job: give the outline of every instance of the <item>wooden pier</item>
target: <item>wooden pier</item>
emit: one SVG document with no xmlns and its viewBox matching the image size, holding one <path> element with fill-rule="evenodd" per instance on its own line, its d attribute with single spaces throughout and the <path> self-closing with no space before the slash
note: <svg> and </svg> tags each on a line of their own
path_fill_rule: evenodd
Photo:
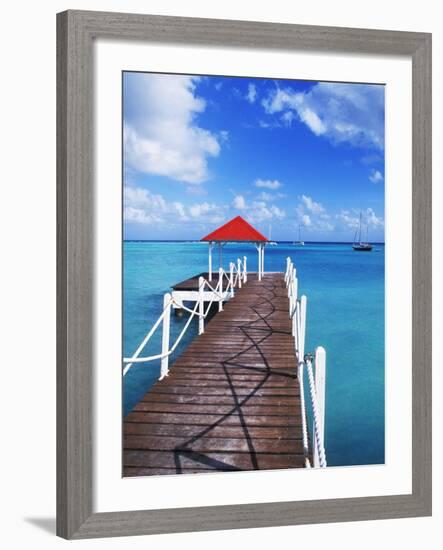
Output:
<svg viewBox="0 0 443 550">
<path fill-rule="evenodd" d="M 300 391 L 297 375 L 297 362 L 290 320 L 288 294 L 283 273 L 265 273 L 260 282 L 256 274 L 248 273 L 247 283 L 235 291 L 235 297 L 224 303 L 224 310 L 217 313 L 206 325 L 205 332 L 196 338 L 170 368 L 169 375 L 156 383 L 126 417 L 123 426 L 124 443 L 123 474 L 129 476 L 206 472 L 217 470 L 229 471 L 304 467 L 305 463 L 303 445 Z M 175 286 L 188 290 L 193 289 L 198 276 Z"/>
</svg>

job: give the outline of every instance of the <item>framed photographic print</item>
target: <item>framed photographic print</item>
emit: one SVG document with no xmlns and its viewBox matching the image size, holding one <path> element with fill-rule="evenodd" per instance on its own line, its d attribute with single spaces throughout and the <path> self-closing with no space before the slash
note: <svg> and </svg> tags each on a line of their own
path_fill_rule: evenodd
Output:
<svg viewBox="0 0 443 550">
<path fill-rule="evenodd" d="M 75 11 L 58 14 L 58 534 L 66 538 L 161 533 L 429 515 L 431 508 L 431 38 L 429 34 Z"/>
</svg>

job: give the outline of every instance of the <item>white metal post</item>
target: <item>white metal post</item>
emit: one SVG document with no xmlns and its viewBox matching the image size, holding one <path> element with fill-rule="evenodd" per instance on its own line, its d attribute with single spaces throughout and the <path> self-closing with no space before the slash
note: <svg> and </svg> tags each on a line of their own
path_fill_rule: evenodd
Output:
<svg viewBox="0 0 443 550">
<path fill-rule="evenodd" d="M 324 347 L 317 347 L 315 351 L 315 386 L 317 397 L 319 424 L 320 441 L 322 441 L 324 447 L 325 407 L 326 372 L 326 353 Z M 317 446 L 314 444 L 314 467 L 319 467 L 320 463 Z M 313 432 L 315 434 L 315 426 Z"/>
<path fill-rule="evenodd" d="M 264 258 L 265 248 L 265 244 L 263 244 L 262 247 L 262 264 L 261 269 L 262 277 L 264 274 Z"/>
<path fill-rule="evenodd" d="M 203 277 L 199 277 L 199 293 L 198 297 L 199 303 L 199 329 L 198 331 L 199 335 L 204 333 L 204 279 Z"/>
<path fill-rule="evenodd" d="M 286 284 L 288 282 L 288 278 L 290 266 L 290 263 L 291 261 L 289 257 L 287 257 L 286 264 L 285 280 Z"/>
<path fill-rule="evenodd" d="M 230 288 L 231 298 L 234 297 L 234 274 L 233 276 L 234 265 L 231 261 L 230 263 Z"/>
<path fill-rule="evenodd" d="M 163 318 L 162 331 L 162 356 L 168 353 L 169 349 L 170 327 L 170 313 L 172 304 L 171 303 L 172 298 L 170 293 L 166 293 L 164 296 L 163 305 L 163 309 L 166 310 L 165 314 Z M 169 362 L 169 356 L 164 356 L 161 360 L 161 370 L 160 377 L 161 379 L 168 375 L 169 367 L 168 369 Z"/>
<path fill-rule="evenodd" d="M 243 258 L 243 267 L 244 281 L 246 284 L 247 280 L 247 259 L 245 255 Z"/>
<path fill-rule="evenodd" d="M 258 253 L 258 267 L 257 272 L 258 276 L 258 280 L 261 281 L 261 244 L 258 244 L 258 246 L 256 246 Z"/>
<path fill-rule="evenodd" d="M 292 317 L 292 335 L 296 337 L 296 320 L 297 314 L 296 316 L 295 310 L 297 307 L 298 282 L 297 278 L 294 278 L 292 284 L 292 294 L 293 296 L 291 313 Z"/>
<path fill-rule="evenodd" d="M 305 339 L 306 329 L 306 317 L 307 303 L 307 299 L 305 295 L 302 295 L 300 302 L 300 323 L 299 340 L 300 338 L 299 347 L 299 354 L 300 360 L 304 360 Z"/>
<path fill-rule="evenodd" d="M 212 281 L 212 256 L 213 242 L 209 240 L 208 261 L 209 280 L 210 281 Z"/>
<path fill-rule="evenodd" d="M 292 262 L 291 263 L 289 267 L 288 284 L 288 296 L 290 295 L 291 287 L 291 282 L 295 277 L 295 268 Z"/>
<path fill-rule="evenodd" d="M 218 285 L 219 299 L 219 311 L 223 311 L 223 268 L 220 267 L 219 270 L 219 281 Z"/>
<path fill-rule="evenodd" d="M 238 280 L 238 284 L 239 288 L 242 288 L 242 266 L 241 261 L 239 258 L 237 261 Z"/>
</svg>

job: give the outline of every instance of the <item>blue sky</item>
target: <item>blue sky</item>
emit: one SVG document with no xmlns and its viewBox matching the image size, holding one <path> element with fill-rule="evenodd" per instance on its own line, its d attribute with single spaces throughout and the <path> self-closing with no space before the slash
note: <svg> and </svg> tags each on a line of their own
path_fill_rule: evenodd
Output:
<svg viewBox="0 0 443 550">
<path fill-rule="evenodd" d="M 369 227 L 369 241 L 384 241 L 384 86 L 254 78 L 127 73 L 123 73 L 124 204 L 124 239 L 198 239 L 236 215 L 241 215 L 267 236 L 277 240 L 297 240 L 299 224 L 302 238 L 307 241 L 352 241 L 360 211 Z"/>
</svg>

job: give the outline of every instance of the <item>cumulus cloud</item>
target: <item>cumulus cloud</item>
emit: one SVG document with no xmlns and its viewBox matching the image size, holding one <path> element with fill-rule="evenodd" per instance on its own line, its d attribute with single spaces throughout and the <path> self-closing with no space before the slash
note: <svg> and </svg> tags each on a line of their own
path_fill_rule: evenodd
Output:
<svg viewBox="0 0 443 550">
<path fill-rule="evenodd" d="M 124 99 L 125 97 L 124 149 L 125 161 L 128 167 L 144 173 L 164 176 L 190 184 L 199 184 L 209 179 L 208 159 L 220 155 L 220 137 L 198 126 L 197 115 L 205 110 L 206 104 L 204 100 L 196 96 L 196 84 L 200 78 L 188 76 L 131 73 L 125 75 Z"/>
<path fill-rule="evenodd" d="M 239 210 L 244 210 L 246 207 L 246 202 L 243 196 L 241 195 L 236 195 L 233 201 L 233 207 Z"/>
<path fill-rule="evenodd" d="M 285 211 L 274 204 L 270 204 L 263 200 L 256 200 L 248 201 L 241 195 L 235 195 L 232 205 L 236 210 L 240 210 L 246 219 L 252 223 L 259 223 L 265 221 L 278 220 L 282 220 L 286 215 Z"/>
<path fill-rule="evenodd" d="M 346 227 L 350 229 L 355 229 L 359 227 L 359 223 L 360 211 L 356 209 L 351 210 L 341 210 L 339 214 L 337 214 L 336 219 L 340 222 Z M 384 222 L 382 218 L 377 216 L 372 208 L 368 208 L 362 212 L 363 223 L 367 225 L 372 228 L 381 228 L 384 226 Z"/>
<path fill-rule="evenodd" d="M 296 207 L 296 212 L 299 224 L 316 231 L 328 232 L 333 230 L 335 226 L 331 221 L 331 217 L 324 206 L 320 203 L 315 201 L 310 197 L 306 195 L 301 195 L 300 200 Z"/>
<path fill-rule="evenodd" d="M 256 179 L 254 183 L 255 186 L 259 188 L 266 188 L 272 190 L 276 190 L 282 187 L 282 183 L 277 180 L 270 180 Z"/>
<path fill-rule="evenodd" d="M 277 220 L 282 220 L 286 215 L 285 211 L 277 206 L 272 204 L 270 205 L 263 201 L 252 201 L 250 205 L 247 208 L 246 216 L 248 220 L 252 223 L 258 223 L 266 221 Z"/>
<path fill-rule="evenodd" d="M 271 193 L 266 192 L 262 191 L 258 196 L 258 199 L 264 201 L 268 201 L 266 202 L 272 201 L 274 197 Z"/>
<path fill-rule="evenodd" d="M 305 195 L 301 195 L 301 200 L 305 207 L 311 212 L 315 214 L 321 214 L 325 213 L 325 209 L 319 202 L 315 202 L 311 197 Z"/>
<path fill-rule="evenodd" d="M 272 90 L 261 102 L 267 114 L 279 114 L 281 119 L 292 122 L 293 114 L 316 135 L 325 137 L 334 143 L 348 142 L 357 147 L 370 147 L 382 150 L 384 146 L 384 87 L 379 85 L 327 83 L 316 83 L 308 92 L 299 92 L 289 88 Z"/>
<path fill-rule="evenodd" d="M 218 223 L 224 220 L 225 216 L 225 208 L 212 203 L 205 202 L 201 203 L 197 203 L 187 206 L 178 201 L 167 201 L 162 195 L 150 192 L 148 189 L 137 187 L 125 186 L 124 191 L 124 217 L 125 221 L 147 225 L 158 224 L 165 224 L 174 225 L 178 223 L 194 223 L 196 219 L 200 222 Z"/>
<path fill-rule="evenodd" d="M 253 84 L 249 84 L 248 87 L 248 91 L 246 95 L 246 98 L 248 102 L 252 104 L 255 102 L 257 95 L 257 90 L 255 85 Z"/>
<path fill-rule="evenodd" d="M 310 227 L 312 224 L 312 222 L 309 215 L 307 214 L 302 214 L 301 217 L 301 224 L 306 227 Z"/>
<path fill-rule="evenodd" d="M 382 173 L 378 170 L 374 170 L 376 169 L 372 170 L 369 176 L 369 178 L 371 182 L 376 183 L 382 182 L 384 178 L 383 177 Z"/>
</svg>

